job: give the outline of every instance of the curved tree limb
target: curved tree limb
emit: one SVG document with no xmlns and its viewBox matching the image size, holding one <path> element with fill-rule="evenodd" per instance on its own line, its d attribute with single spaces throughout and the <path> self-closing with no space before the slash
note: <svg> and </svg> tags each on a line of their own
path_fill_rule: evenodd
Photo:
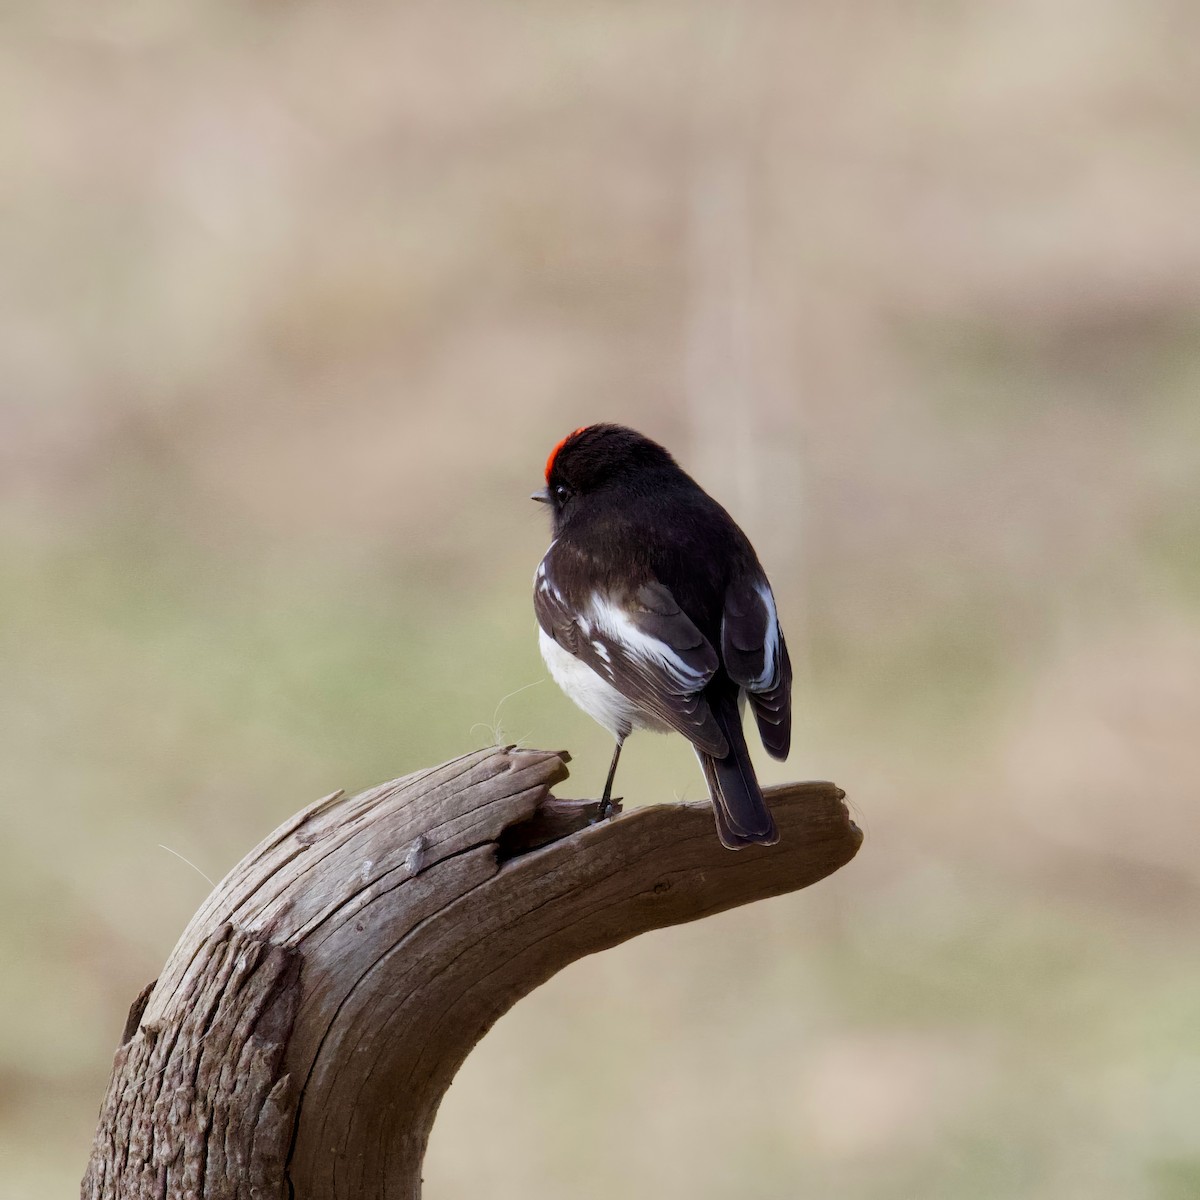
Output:
<svg viewBox="0 0 1200 1200">
<path fill-rule="evenodd" d="M 719 845 L 709 802 L 644 807 L 592 826 L 597 803 L 553 799 L 549 788 L 567 777 L 567 754 L 491 747 L 348 798 L 336 793 L 294 816 L 241 861 L 215 889 L 188 926 L 157 981 L 135 1002 L 115 1063 L 83 1189 L 84 1198 L 199 1197 L 314 1198 L 419 1197 L 423 1153 L 440 1099 L 470 1049 L 510 1006 L 570 962 L 644 932 L 808 886 L 850 861 L 862 840 L 833 784 L 789 784 L 766 791 L 781 835 L 778 845 L 731 852 Z"/>
</svg>

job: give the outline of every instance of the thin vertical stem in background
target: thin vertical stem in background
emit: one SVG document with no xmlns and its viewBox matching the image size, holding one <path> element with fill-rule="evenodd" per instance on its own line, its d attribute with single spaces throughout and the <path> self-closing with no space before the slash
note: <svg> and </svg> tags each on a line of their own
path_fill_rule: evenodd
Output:
<svg viewBox="0 0 1200 1200">
<path fill-rule="evenodd" d="M 766 169 L 771 155 L 788 151 L 786 140 L 773 135 L 770 99 L 781 23 L 771 2 L 759 0 L 749 4 L 720 3 L 709 6 L 698 23 L 693 55 L 693 123 L 686 185 L 687 257 L 683 365 L 685 398 L 696 470 L 739 515 L 777 582 L 795 591 L 802 582 L 802 539 L 804 524 L 801 447 L 801 387 L 785 354 L 786 322 L 797 318 L 794 296 L 796 288 L 772 222 L 774 173 Z M 809 657 L 802 602 L 785 606 L 792 656 L 802 670 Z M 803 196 L 783 198 L 789 206 L 803 203 Z"/>
<path fill-rule="evenodd" d="M 695 111 L 687 202 L 688 291 L 685 321 L 685 394 L 698 472 L 722 491 L 747 523 L 753 525 L 758 514 L 760 493 L 754 479 L 757 401 L 755 387 L 753 232 L 750 213 L 753 137 L 747 115 L 752 104 L 745 72 L 746 13 L 742 5 L 726 4 L 700 23 L 694 85 Z"/>
</svg>

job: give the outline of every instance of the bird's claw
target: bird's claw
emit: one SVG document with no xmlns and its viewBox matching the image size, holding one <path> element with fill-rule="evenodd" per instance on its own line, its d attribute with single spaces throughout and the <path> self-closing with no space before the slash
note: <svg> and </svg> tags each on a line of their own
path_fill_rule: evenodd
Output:
<svg viewBox="0 0 1200 1200">
<path fill-rule="evenodd" d="M 608 799 L 603 799 L 599 802 L 596 816 L 591 824 L 598 824 L 620 813 L 623 797 L 613 797 Z"/>
</svg>

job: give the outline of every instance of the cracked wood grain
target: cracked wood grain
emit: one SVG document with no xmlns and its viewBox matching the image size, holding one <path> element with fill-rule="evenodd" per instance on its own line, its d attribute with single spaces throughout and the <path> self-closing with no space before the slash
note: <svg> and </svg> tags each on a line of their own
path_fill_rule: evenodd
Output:
<svg viewBox="0 0 1200 1200">
<path fill-rule="evenodd" d="M 151 1197 L 326 1200 L 420 1197 L 421 1162 L 440 1099 L 467 1054 L 502 1013 L 568 963 L 640 934 L 811 885 L 851 860 L 862 840 L 833 784 L 794 783 L 766 791 L 782 837 L 777 845 L 730 853 L 717 842 L 709 802 L 644 807 L 594 825 L 596 802 L 555 799 L 549 789 L 567 777 L 567 754 L 492 747 L 349 797 L 336 792 L 289 819 L 235 867 L 199 908 L 156 982 L 135 1001 L 114 1065 L 82 1191 L 85 1200 Z"/>
</svg>

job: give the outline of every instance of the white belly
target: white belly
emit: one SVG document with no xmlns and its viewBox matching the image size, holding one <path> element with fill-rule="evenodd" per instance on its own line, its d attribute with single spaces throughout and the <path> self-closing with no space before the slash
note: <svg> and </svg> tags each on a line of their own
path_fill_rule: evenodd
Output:
<svg viewBox="0 0 1200 1200">
<path fill-rule="evenodd" d="M 628 699 L 588 666 L 562 648 L 543 630 L 539 630 L 539 648 L 553 679 L 570 699 L 614 736 L 618 740 L 622 740 L 634 728 L 666 729 L 661 722 L 645 714 Z"/>
</svg>

